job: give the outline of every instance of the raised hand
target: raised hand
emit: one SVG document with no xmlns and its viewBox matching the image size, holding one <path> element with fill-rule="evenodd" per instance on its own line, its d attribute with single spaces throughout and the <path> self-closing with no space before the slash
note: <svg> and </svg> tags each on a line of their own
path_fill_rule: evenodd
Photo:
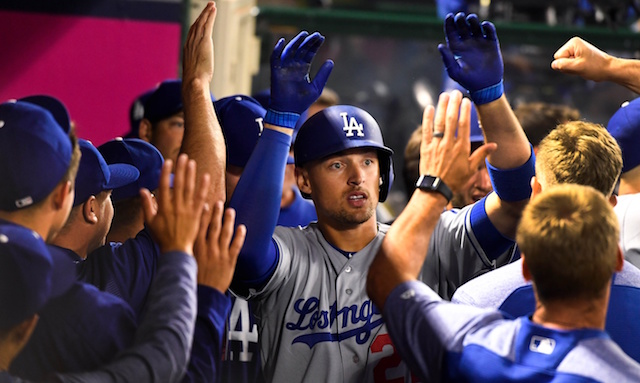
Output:
<svg viewBox="0 0 640 383">
<path fill-rule="evenodd" d="M 271 94 L 269 110 L 278 113 L 290 113 L 299 115 L 307 109 L 320 95 L 334 66 L 333 60 L 327 60 L 320 68 L 313 81 L 311 81 L 309 72 L 313 58 L 324 41 L 324 37 L 316 31 L 310 35 L 306 31 L 302 31 L 287 44 L 283 38 L 278 41 L 271 55 Z M 278 121 L 264 121 L 277 125 L 294 128 L 296 120 L 291 126 L 278 124 Z"/>
<path fill-rule="evenodd" d="M 571 74 L 575 74 L 589 80 L 600 81 L 605 80 L 608 74 L 607 70 L 609 65 L 614 58 L 586 41 L 578 37 L 573 37 L 568 41 L 554 53 L 554 60 L 551 64 L 552 68 L 561 72 Z"/>
<path fill-rule="evenodd" d="M 484 144 L 470 155 L 470 138 L 469 134 L 470 124 L 471 103 L 457 90 L 448 93 L 441 93 L 436 110 L 431 106 L 427 107 L 424 112 L 422 126 L 422 139 L 420 151 L 420 174 L 427 174 L 439 178 L 454 192 L 460 191 L 469 179 L 476 171 L 481 162 L 493 151 L 498 147 L 495 143 Z"/>
<path fill-rule="evenodd" d="M 194 160 L 189 160 L 187 154 L 182 154 L 178 157 L 173 182 L 173 191 L 170 187 L 170 177 L 172 165 L 172 160 L 166 160 L 163 166 L 156 198 L 158 207 L 155 211 L 153 198 L 149 190 L 142 188 L 141 192 L 145 221 L 159 247 L 162 252 L 175 251 L 180 251 L 192 254 L 194 244 L 199 228 L 203 209 L 211 178 L 206 173 L 203 177 L 196 190 L 196 164 Z"/>
<path fill-rule="evenodd" d="M 205 285 L 216 289 L 223 293 L 229 288 L 234 274 L 236 262 L 246 236 L 246 229 L 245 225 L 239 225 L 234 232 L 235 210 L 231 208 L 224 210 L 223 201 L 217 201 L 213 207 L 213 211 L 209 210 L 204 212 L 194 250 L 195 257 L 198 264 L 198 284 Z"/>
<path fill-rule="evenodd" d="M 446 45 L 441 43 L 438 47 L 449 76 L 470 92 L 472 100 L 478 105 L 488 103 L 497 99 L 503 94 L 503 87 L 502 83 L 504 67 L 494 24 L 487 21 L 480 23 L 477 16 L 473 14 L 465 17 L 465 13 L 458 13 L 455 17 L 451 14 L 446 16 L 444 26 Z"/>
<path fill-rule="evenodd" d="M 189 30 L 183 52 L 183 83 L 198 79 L 210 84 L 212 79 L 214 70 L 214 54 L 212 34 L 217 11 L 214 2 L 209 2 Z"/>
</svg>

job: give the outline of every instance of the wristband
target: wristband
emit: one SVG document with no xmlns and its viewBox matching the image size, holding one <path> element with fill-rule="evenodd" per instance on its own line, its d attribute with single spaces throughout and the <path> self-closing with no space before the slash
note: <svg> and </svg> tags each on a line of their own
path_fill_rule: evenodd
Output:
<svg viewBox="0 0 640 383">
<path fill-rule="evenodd" d="M 530 183 L 532 178 L 535 174 L 535 156 L 532 148 L 530 144 L 531 150 L 531 155 L 527 162 L 517 168 L 509 169 L 500 169 L 493 166 L 486 159 L 487 168 L 494 191 L 503 201 L 512 202 L 524 200 L 530 198 L 532 189 Z"/>
<path fill-rule="evenodd" d="M 500 98 L 504 92 L 503 79 L 498 84 L 476 91 L 470 92 L 470 96 L 476 105 L 480 105 L 488 103 L 496 100 Z"/>
<path fill-rule="evenodd" d="M 263 121 L 264 122 L 276 126 L 294 129 L 300 116 L 300 114 L 289 112 L 280 112 L 268 109 Z"/>
<path fill-rule="evenodd" d="M 447 200 L 447 202 L 450 202 L 453 196 L 451 189 L 438 177 L 427 175 L 420 175 L 416 183 L 416 187 L 421 190 L 428 191 L 434 191 L 439 193 L 443 195 Z"/>
</svg>

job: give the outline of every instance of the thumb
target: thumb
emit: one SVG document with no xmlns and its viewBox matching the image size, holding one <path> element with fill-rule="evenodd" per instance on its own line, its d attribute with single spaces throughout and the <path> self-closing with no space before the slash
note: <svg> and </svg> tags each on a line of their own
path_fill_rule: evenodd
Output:
<svg viewBox="0 0 640 383">
<path fill-rule="evenodd" d="M 443 44 L 438 44 L 438 51 L 440 52 L 444 66 L 449 74 L 449 76 L 453 78 L 451 75 L 451 71 L 459 66 L 455 59 L 454 55 L 451 51 L 447 46 Z"/>
<path fill-rule="evenodd" d="M 313 84 L 315 88 L 321 92 L 325 86 L 328 80 L 328 78 L 334 66 L 334 62 L 331 60 L 327 60 L 321 67 L 313 80 Z"/>
<path fill-rule="evenodd" d="M 471 154 L 469 158 L 470 168 L 473 169 L 477 169 L 480 165 L 486 158 L 489 155 L 494 152 L 497 148 L 497 143 L 486 143 L 477 149 Z"/>
<path fill-rule="evenodd" d="M 552 69 L 560 71 L 569 71 L 573 68 L 574 64 L 574 59 L 564 58 L 558 58 L 560 59 L 555 59 L 551 64 Z"/>
</svg>

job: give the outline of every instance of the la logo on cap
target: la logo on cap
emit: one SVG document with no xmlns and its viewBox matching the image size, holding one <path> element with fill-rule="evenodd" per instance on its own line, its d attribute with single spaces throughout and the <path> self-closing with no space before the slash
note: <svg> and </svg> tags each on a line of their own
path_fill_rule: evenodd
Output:
<svg viewBox="0 0 640 383">
<path fill-rule="evenodd" d="M 364 137 L 363 126 L 362 124 L 357 122 L 357 120 L 353 117 L 348 118 L 348 112 L 344 112 L 340 113 L 341 118 L 342 117 L 344 125 L 342 130 L 346 132 L 346 137 L 354 137 L 354 130 L 357 130 L 357 137 Z"/>
</svg>

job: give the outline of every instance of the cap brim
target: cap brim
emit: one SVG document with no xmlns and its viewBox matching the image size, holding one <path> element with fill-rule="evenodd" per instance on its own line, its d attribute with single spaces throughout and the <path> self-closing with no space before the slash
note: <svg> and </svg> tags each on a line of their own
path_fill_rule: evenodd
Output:
<svg viewBox="0 0 640 383">
<path fill-rule="evenodd" d="M 53 263 L 51 286 L 51 297 L 54 298 L 62 295 L 68 291 L 77 279 L 77 266 L 72 259 L 66 252 L 67 250 L 51 245 L 47 246 Z"/>
<path fill-rule="evenodd" d="M 104 188 L 106 190 L 114 189 L 130 184 L 138 179 L 140 175 L 139 170 L 135 167 L 131 165 L 127 164 L 112 164 L 108 166 L 110 173 L 110 178 Z"/>
</svg>

